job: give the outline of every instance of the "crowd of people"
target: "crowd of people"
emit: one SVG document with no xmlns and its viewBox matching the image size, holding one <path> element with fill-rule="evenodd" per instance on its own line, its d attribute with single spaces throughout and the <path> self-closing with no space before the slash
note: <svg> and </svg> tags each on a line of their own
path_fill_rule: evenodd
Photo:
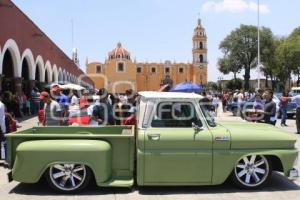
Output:
<svg viewBox="0 0 300 200">
<path fill-rule="evenodd" d="M 131 89 L 126 90 L 124 94 L 114 94 L 110 93 L 104 88 L 99 89 L 96 93 L 88 90 L 83 90 L 82 92 L 70 90 L 61 90 L 60 85 L 53 83 L 48 91 L 40 91 L 36 88 L 33 89 L 30 96 L 26 96 L 24 93 L 19 97 L 7 93 L 0 95 L 0 123 L 1 127 L 0 132 L 0 141 L 5 145 L 5 134 L 17 131 L 18 125 L 16 118 L 33 115 L 38 116 L 38 125 L 45 126 L 63 126 L 70 125 L 74 126 L 83 125 L 97 126 L 102 125 L 136 125 L 136 119 L 137 103 L 139 99 L 139 95 Z M 218 93 L 202 92 L 203 98 L 201 102 L 205 108 L 217 117 L 218 112 L 227 112 L 229 103 L 233 101 L 236 102 L 238 108 L 242 109 L 242 103 L 254 99 L 249 110 L 248 115 L 242 115 L 243 118 L 247 117 L 249 121 L 261 122 L 269 124 L 275 125 L 277 121 L 277 114 L 279 108 L 281 113 L 281 125 L 286 127 L 287 109 L 288 102 L 293 100 L 297 103 L 296 116 L 297 133 L 300 134 L 300 95 L 290 97 L 288 92 L 283 92 L 280 98 L 280 102 L 276 104 L 273 98 L 273 91 L 269 89 L 253 92 L 245 92 L 238 90 L 231 92 L 227 90 Z M 87 120 L 83 121 L 80 117 L 81 113 L 85 113 Z M 75 113 L 75 121 L 70 120 L 71 113 Z M 244 113 L 244 111 L 240 110 L 238 113 Z"/>
<path fill-rule="evenodd" d="M 104 88 L 99 89 L 97 92 L 91 92 L 88 90 L 79 91 L 67 90 L 62 90 L 59 84 L 52 84 L 49 90 L 39 91 L 35 88 L 32 91 L 30 98 L 23 93 L 20 97 L 6 93 L 0 96 L 0 123 L 1 127 L 0 132 L 0 142 L 3 144 L 1 149 L 5 148 L 5 134 L 17 131 L 18 126 L 19 127 L 17 119 L 27 116 L 38 116 L 38 126 L 65 126 L 70 125 L 74 126 L 79 125 L 89 125 L 93 126 L 104 125 L 133 125 L 137 122 L 135 116 L 136 110 L 136 104 L 138 97 L 137 93 L 130 89 L 125 91 L 125 94 L 114 94 L 110 93 Z M 80 113 L 86 113 L 88 120 L 86 123 L 81 122 Z M 78 113 L 76 122 L 71 122 L 69 119 L 72 113 Z M 1 158 L 5 157 L 3 154 Z"/>
<path fill-rule="evenodd" d="M 296 119 L 297 133 L 300 134 L 300 95 L 289 96 L 289 92 L 283 91 L 281 95 L 277 102 L 274 101 L 274 94 L 271 89 L 267 89 L 263 90 L 261 89 L 256 92 L 244 92 L 240 90 L 236 90 L 233 92 L 226 90 L 222 91 L 221 93 L 217 93 L 213 95 L 209 93 L 203 92 L 202 94 L 204 97 L 204 102 L 208 102 L 207 104 L 209 109 L 216 115 L 219 109 L 218 108 L 221 104 L 223 112 L 229 111 L 229 103 L 234 102 L 237 104 L 237 115 L 247 119 L 249 121 L 261 122 L 269 124 L 276 125 L 278 118 L 278 111 L 281 115 L 281 126 L 287 126 L 286 122 L 288 105 L 289 101 L 294 101 L 296 104 Z M 250 101 L 250 103 L 246 104 L 244 103 Z"/>
<path fill-rule="evenodd" d="M 76 125 L 135 125 L 135 120 L 136 104 L 138 96 L 133 90 L 126 90 L 124 94 L 114 94 L 110 93 L 104 88 L 99 89 L 97 93 L 92 93 L 87 90 L 83 90 L 82 95 L 79 97 L 76 92 L 72 91 L 68 92 L 68 94 L 64 94 L 60 89 L 59 85 L 52 85 L 50 92 L 41 92 L 40 99 L 44 106 L 40 111 L 39 116 L 39 121 L 42 125 L 47 126 Z M 88 122 L 79 121 L 81 113 L 85 113 L 88 117 Z M 76 122 L 70 122 L 69 117 L 73 113 L 78 113 Z"/>
</svg>

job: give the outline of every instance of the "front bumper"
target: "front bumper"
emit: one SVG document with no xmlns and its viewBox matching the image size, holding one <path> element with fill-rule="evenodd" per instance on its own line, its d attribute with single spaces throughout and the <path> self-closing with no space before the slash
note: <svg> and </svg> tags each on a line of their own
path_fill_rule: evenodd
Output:
<svg viewBox="0 0 300 200">
<path fill-rule="evenodd" d="M 291 110 L 287 111 L 287 114 L 290 114 L 288 115 L 292 114 L 296 114 L 296 110 Z"/>
<path fill-rule="evenodd" d="M 299 178 L 299 173 L 297 169 L 296 168 L 292 168 L 294 169 L 289 170 L 289 174 L 288 178 L 291 180 L 295 180 Z"/>
</svg>

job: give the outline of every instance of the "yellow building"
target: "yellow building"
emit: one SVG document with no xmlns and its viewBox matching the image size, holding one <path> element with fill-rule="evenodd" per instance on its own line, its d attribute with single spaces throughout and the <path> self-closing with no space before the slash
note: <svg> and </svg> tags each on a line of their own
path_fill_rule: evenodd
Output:
<svg viewBox="0 0 300 200">
<path fill-rule="evenodd" d="M 201 24 L 201 20 L 199 19 L 196 27 L 195 27 L 192 39 L 193 43 L 192 53 L 193 57 L 193 63 L 178 63 L 167 61 L 163 63 L 141 63 L 132 60 L 129 52 L 118 42 L 117 47 L 108 53 L 108 57 L 104 63 L 96 62 L 86 63 L 86 69 L 87 75 L 95 82 L 95 88 L 107 88 L 109 92 L 118 93 L 123 93 L 128 89 L 132 89 L 136 91 L 145 91 L 149 90 L 154 91 L 159 89 L 161 85 L 167 84 L 174 85 L 181 82 L 190 81 L 199 84 L 207 83 L 207 37 L 204 29 Z"/>
</svg>

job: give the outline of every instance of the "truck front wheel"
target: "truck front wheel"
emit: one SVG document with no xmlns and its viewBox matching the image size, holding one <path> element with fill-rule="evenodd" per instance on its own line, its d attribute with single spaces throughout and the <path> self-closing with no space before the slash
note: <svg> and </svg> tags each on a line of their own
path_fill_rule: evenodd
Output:
<svg viewBox="0 0 300 200">
<path fill-rule="evenodd" d="M 46 173 L 46 177 L 47 181 L 52 188 L 59 192 L 66 193 L 70 193 L 79 192 L 85 188 L 89 184 L 91 176 L 91 172 L 89 168 L 84 165 L 80 164 L 65 164 L 61 163 L 63 164 L 55 164 L 50 166 Z"/>
<path fill-rule="evenodd" d="M 250 155 L 244 157 L 237 162 L 233 171 L 232 176 L 233 181 L 238 188 L 249 189 L 256 189 L 262 186 L 267 183 L 271 176 L 272 172 L 272 166 L 271 164 L 265 156 L 261 155 Z"/>
</svg>

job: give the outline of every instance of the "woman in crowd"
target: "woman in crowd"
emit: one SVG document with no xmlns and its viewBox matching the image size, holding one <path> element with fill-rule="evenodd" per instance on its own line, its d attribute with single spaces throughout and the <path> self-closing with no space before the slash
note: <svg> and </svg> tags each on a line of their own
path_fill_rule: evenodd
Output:
<svg viewBox="0 0 300 200">
<path fill-rule="evenodd" d="M 282 96 L 280 98 L 280 102 L 279 107 L 280 105 L 281 119 L 281 126 L 288 126 L 286 125 L 287 111 L 288 101 L 290 101 L 286 98 L 289 96 L 287 92 L 285 90 L 282 94 Z"/>
</svg>

